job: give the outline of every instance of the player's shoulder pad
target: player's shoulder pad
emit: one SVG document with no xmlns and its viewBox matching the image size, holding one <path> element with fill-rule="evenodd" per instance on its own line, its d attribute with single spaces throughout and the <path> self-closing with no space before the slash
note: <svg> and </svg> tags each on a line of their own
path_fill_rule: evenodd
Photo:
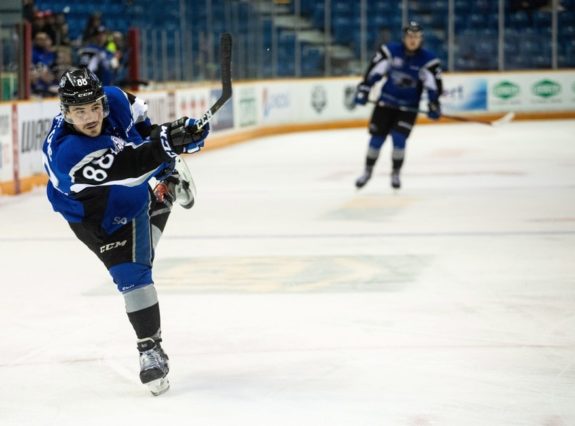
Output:
<svg viewBox="0 0 575 426">
<path fill-rule="evenodd" d="M 424 48 L 420 48 L 420 53 L 422 64 L 424 68 L 432 68 L 437 66 L 440 65 L 440 61 L 438 57 L 432 52 L 431 51 Z"/>
<path fill-rule="evenodd" d="M 385 45 L 390 53 L 391 57 L 401 56 L 403 51 L 403 47 L 402 43 L 396 42 L 392 42 L 386 45 Z"/>
<path fill-rule="evenodd" d="M 130 105 L 127 94 L 123 90 L 118 87 L 114 86 L 104 86 L 104 92 L 107 98 L 110 105 L 115 104 L 123 104 L 127 106 Z"/>
</svg>

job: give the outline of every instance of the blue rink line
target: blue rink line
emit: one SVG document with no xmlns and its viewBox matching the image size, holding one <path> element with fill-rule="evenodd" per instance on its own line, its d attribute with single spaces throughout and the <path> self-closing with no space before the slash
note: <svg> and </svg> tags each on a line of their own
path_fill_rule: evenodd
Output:
<svg viewBox="0 0 575 426">
<path fill-rule="evenodd" d="M 366 239 L 389 238 L 440 238 L 447 237 L 451 238 L 464 237 L 518 237 L 541 236 L 575 236 L 575 230 L 554 230 L 548 231 L 542 230 L 540 231 L 492 231 L 480 232 L 476 231 L 464 232 L 435 232 L 397 233 L 389 232 L 385 233 L 339 234 L 334 233 L 330 234 L 275 234 L 259 235 L 255 234 L 219 235 L 195 235 L 163 236 L 161 240 L 224 240 L 228 239 L 239 240 L 244 239 L 248 240 L 271 239 L 344 239 L 355 238 Z M 0 242 L 50 242 L 59 241 L 63 242 L 78 241 L 73 236 L 68 237 L 0 237 Z"/>
</svg>

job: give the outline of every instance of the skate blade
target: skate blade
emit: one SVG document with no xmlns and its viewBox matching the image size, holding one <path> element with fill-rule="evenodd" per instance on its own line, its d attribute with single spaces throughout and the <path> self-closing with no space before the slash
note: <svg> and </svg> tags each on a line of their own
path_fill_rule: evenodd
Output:
<svg viewBox="0 0 575 426">
<path fill-rule="evenodd" d="M 150 382 L 146 383 L 146 385 L 150 391 L 154 396 L 157 396 L 162 394 L 166 392 L 170 387 L 169 381 L 166 376 L 163 378 L 157 379 Z"/>
</svg>

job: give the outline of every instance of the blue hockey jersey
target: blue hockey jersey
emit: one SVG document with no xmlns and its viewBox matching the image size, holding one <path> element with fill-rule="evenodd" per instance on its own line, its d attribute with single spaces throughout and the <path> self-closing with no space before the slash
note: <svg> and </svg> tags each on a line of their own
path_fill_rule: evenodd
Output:
<svg viewBox="0 0 575 426">
<path fill-rule="evenodd" d="M 76 132 L 72 125 L 65 122 L 62 113 L 55 118 L 43 146 L 43 162 L 49 177 L 47 188 L 47 194 L 54 210 L 62 214 L 67 221 L 74 223 L 83 222 L 90 226 L 99 228 L 110 234 L 148 208 L 150 201 L 149 179 L 169 166 L 175 154 L 158 142 L 143 137 L 137 129 L 150 128 L 150 122 L 145 116 L 145 108 L 143 102 L 116 87 L 103 87 L 109 106 L 109 114 L 104 120 L 101 134 L 96 137 L 90 137 Z"/>
<path fill-rule="evenodd" d="M 440 63 L 438 58 L 428 50 L 421 48 L 409 55 L 402 43 L 391 43 L 387 45 L 381 45 L 372 60 L 366 72 L 362 83 L 371 87 L 378 81 L 385 77 L 388 77 L 382 87 L 379 100 L 386 104 L 394 106 L 402 106 L 414 108 L 418 108 L 424 87 L 430 101 L 436 102 L 442 92 L 442 84 Z"/>
</svg>

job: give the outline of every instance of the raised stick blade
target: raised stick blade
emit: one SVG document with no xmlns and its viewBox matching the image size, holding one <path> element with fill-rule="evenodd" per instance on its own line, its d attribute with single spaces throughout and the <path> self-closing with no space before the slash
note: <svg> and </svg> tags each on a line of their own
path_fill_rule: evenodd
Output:
<svg viewBox="0 0 575 426">
<path fill-rule="evenodd" d="M 220 59 L 222 90 L 223 94 L 225 98 L 230 98 L 232 90 L 231 81 L 231 67 L 232 45 L 232 37 L 230 33 L 225 32 L 221 34 L 220 39 Z"/>
<path fill-rule="evenodd" d="M 508 123 L 512 121 L 515 116 L 515 113 L 511 112 L 509 112 L 502 117 L 492 122 L 492 125 L 495 126 Z"/>
<path fill-rule="evenodd" d="M 220 70 L 222 87 L 222 91 L 221 95 L 211 107 L 200 118 L 195 121 L 193 126 L 189 131 L 192 133 L 196 133 L 201 129 L 211 120 L 213 116 L 232 96 L 231 68 L 232 37 L 230 33 L 222 33 L 220 37 Z"/>
</svg>

